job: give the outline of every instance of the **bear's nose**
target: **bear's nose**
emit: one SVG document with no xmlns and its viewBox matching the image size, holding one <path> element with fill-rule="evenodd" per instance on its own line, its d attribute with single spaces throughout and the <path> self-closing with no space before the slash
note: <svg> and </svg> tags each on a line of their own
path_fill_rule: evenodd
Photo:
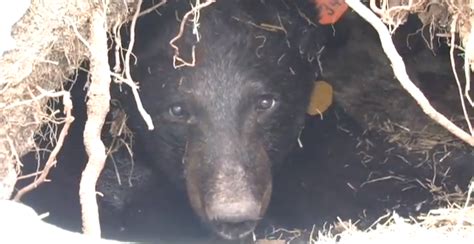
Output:
<svg viewBox="0 0 474 244">
<path fill-rule="evenodd" d="M 217 234 L 223 238 L 231 240 L 243 238 L 252 232 L 256 226 L 260 216 L 261 204 L 253 200 L 240 199 L 231 203 L 218 203 L 210 204 L 207 209 L 207 214 L 212 227 Z"/>
<path fill-rule="evenodd" d="M 206 210 L 209 219 L 213 221 L 224 223 L 238 223 L 250 221 L 255 221 L 259 220 L 260 216 L 260 204 L 256 201 L 252 199 L 244 199 L 230 203 L 216 202 L 209 205 Z"/>
</svg>

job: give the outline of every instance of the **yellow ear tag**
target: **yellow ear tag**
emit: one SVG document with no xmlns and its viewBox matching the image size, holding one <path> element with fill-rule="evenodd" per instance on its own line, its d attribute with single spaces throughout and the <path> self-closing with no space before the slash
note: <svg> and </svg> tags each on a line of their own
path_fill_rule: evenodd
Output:
<svg viewBox="0 0 474 244">
<path fill-rule="evenodd" d="M 325 81 L 319 81 L 315 82 L 311 96 L 309 105 L 307 109 L 307 114 L 314 116 L 320 114 L 321 114 L 326 111 L 333 101 L 333 89 L 331 85 Z"/>
</svg>

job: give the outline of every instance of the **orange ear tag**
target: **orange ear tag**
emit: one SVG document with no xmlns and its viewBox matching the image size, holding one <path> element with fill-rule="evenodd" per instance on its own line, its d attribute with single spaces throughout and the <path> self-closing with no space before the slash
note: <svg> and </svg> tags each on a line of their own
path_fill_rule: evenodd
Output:
<svg viewBox="0 0 474 244">
<path fill-rule="evenodd" d="M 344 0 L 314 0 L 314 3 L 319 11 L 319 23 L 323 25 L 328 25 L 336 23 L 348 9 L 348 5 L 346 4 Z"/>
</svg>

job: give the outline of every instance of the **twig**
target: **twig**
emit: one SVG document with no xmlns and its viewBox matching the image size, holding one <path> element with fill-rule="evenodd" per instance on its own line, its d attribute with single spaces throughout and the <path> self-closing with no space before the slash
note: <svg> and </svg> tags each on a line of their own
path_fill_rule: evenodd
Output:
<svg viewBox="0 0 474 244">
<path fill-rule="evenodd" d="M 82 36 L 82 35 L 77 28 L 78 27 L 74 24 L 73 24 L 71 20 L 67 19 L 65 21 L 69 23 L 70 23 L 70 28 L 71 26 L 76 36 L 86 47 L 89 51 L 91 48 L 90 43 L 88 42 L 84 36 Z"/>
<path fill-rule="evenodd" d="M 193 25 L 192 32 L 194 36 L 195 34 L 196 40 L 196 42 L 199 42 L 200 40 L 200 35 L 198 29 L 199 27 L 200 11 L 196 11 L 193 15 L 193 19 L 192 20 Z M 201 4 L 201 0 L 195 0 L 197 6 Z M 193 9 L 194 7 L 195 6 L 191 3 L 190 3 Z"/>
<path fill-rule="evenodd" d="M 125 146 L 130 157 L 131 165 L 131 167 L 129 173 L 128 179 L 129 187 L 133 187 L 132 178 L 135 166 L 135 163 L 133 153 L 132 146 L 125 142 L 121 139 L 122 142 L 121 143 Z"/>
<path fill-rule="evenodd" d="M 135 28 L 138 17 L 143 0 L 138 0 L 137 7 L 137 8 L 132 18 L 130 30 L 130 41 L 125 56 L 125 64 L 124 68 L 125 72 L 125 76 L 127 79 L 131 79 L 130 66 L 130 58 L 131 54 L 135 41 Z"/>
<path fill-rule="evenodd" d="M 84 146 L 89 159 L 81 177 L 79 192 L 82 214 L 83 233 L 100 238 L 101 232 L 96 194 L 96 182 L 104 166 L 106 158 L 106 150 L 101 138 L 101 133 L 110 105 L 110 67 L 108 63 L 108 58 L 106 16 L 106 12 L 107 6 L 97 7 L 93 12 L 91 20 L 90 49 L 90 65 L 91 81 L 88 93 L 87 110 L 87 120 L 84 130 Z"/>
<path fill-rule="evenodd" d="M 171 39 L 169 43 L 174 50 L 173 63 L 173 67 L 176 68 L 187 66 L 194 67 L 195 63 L 195 45 L 192 46 L 192 61 L 188 62 L 181 58 L 179 52 L 179 47 L 175 45 L 175 42 L 183 36 L 184 30 L 185 25 L 191 15 L 196 15 L 201 9 L 210 5 L 216 1 L 217 0 L 206 0 L 206 2 L 197 5 L 192 7 L 192 9 L 185 14 L 182 19 L 180 25 L 179 31 L 177 35 L 172 39 Z M 198 23 L 193 23 L 196 24 Z"/>
<path fill-rule="evenodd" d="M 258 35 L 260 36 L 255 36 L 255 39 L 262 39 L 262 43 L 256 48 L 255 53 L 258 58 L 261 58 L 261 54 L 259 52 L 265 45 L 266 41 L 266 37 L 263 35 Z"/>
<path fill-rule="evenodd" d="M 316 241 L 314 237 L 315 226 L 313 223 L 310 233 L 308 243 L 311 244 L 316 243 Z"/>
<path fill-rule="evenodd" d="M 110 74 L 116 78 L 115 80 L 126 84 L 131 88 L 134 98 L 136 102 L 137 108 L 140 114 L 146 123 L 149 130 L 153 130 L 154 126 L 150 115 L 146 111 L 143 106 L 141 99 L 138 92 L 138 87 L 133 80 L 131 76 L 130 67 L 130 58 L 133 54 L 132 51 L 135 41 L 135 28 L 138 17 L 152 11 L 166 3 L 166 0 L 162 0 L 161 2 L 147 10 L 145 10 L 149 12 L 140 12 L 141 5 L 143 0 L 139 0 L 137 4 L 137 8 L 134 14 L 131 18 L 130 37 L 130 41 L 127 49 L 125 55 L 125 57 L 121 56 L 122 52 L 121 53 L 122 48 L 120 32 L 119 30 L 123 24 L 118 22 L 113 28 L 114 38 L 116 44 L 115 51 L 115 65 L 113 69 L 114 73 Z M 121 70 L 120 64 L 123 59 L 124 72 L 120 74 L 119 73 Z"/>
<path fill-rule="evenodd" d="M 425 113 L 431 118 L 452 133 L 470 145 L 474 147 L 474 137 L 467 133 L 452 122 L 442 114 L 435 110 L 431 105 L 429 101 L 420 90 L 410 79 L 406 71 L 406 68 L 402 58 L 398 53 L 393 43 L 389 32 L 387 28 L 379 18 L 358 0 L 346 0 L 347 4 L 364 19 L 371 24 L 378 33 L 381 41 L 382 47 L 387 56 L 391 61 L 393 70 L 395 75 L 404 89 L 415 99 Z"/>
<path fill-rule="evenodd" d="M 367 181 L 362 183 L 359 187 L 361 188 L 368 184 L 369 184 L 382 181 L 393 179 L 393 180 L 397 180 L 403 182 L 407 180 L 403 178 L 398 176 L 394 176 L 390 175 L 391 176 L 387 176 L 374 179 L 370 180 Z"/>
<path fill-rule="evenodd" d="M 66 115 L 64 122 L 64 126 L 60 132 L 59 137 L 53 150 L 52 150 L 44 167 L 38 178 L 37 177 L 34 181 L 17 192 L 13 200 L 20 201 L 22 196 L 32 190 L 36 188 L 43 183 L 46 179 L 51 168 L 56 165 L 56 158 L 62 147 L 65 139 L 68 133 L 70 126 L 74 120 L 74 118 L 72 115 L 72 109 L 73 105 L 70 97 L 70 93 L 64 90 L 63 95 L 64 112 Z"/>
<path fill-rule="evenodd" d="M 393 216 L 392 218 L 392 213 L 388 212 L 386 214 L 380 217 L 375 221 L 367 228 L 366 227 L 366 231 L 368 231 L 372 229 L 374 228 L 372 227 L 374 227 L 379 224 L 380 224 L 384 219 L 386 224 L 387 223 L 391 220 L 392 220 Z M 345 0 L 347 1 L 349 0 Z"/>
<path fill-rule="evenodd" d="M 137 8 L 132 19 L 130 30 L 130 40 L 128 48 L 126 52 L 124 64 L 125 75 L 125 79 L 123 80 L 126 84 L 130 86 L 133 95 L 137 105 L 137 109 L 147 125 L 149 130 L 153 130 L 154 126 L 151 117 L 144 108 L 138 93 L 138 87 L 133 81 L 131 76 L 130 67 L 130 60 L 131 52 L 133 48 L 135 41 L 135 29 L 136 23 L 140 13 L 140 8 L 143 0 L 138 0 Z M 162 5 L 157 4 L 160 6 Z"/>
<path fill-rule="evenodd" d="M 155 10 L 163 5 L 167 3 L 167 0 L 161 0 L 159 3 L 139 13 L 138 17 L 144 16 L 145 15 Z"/>
<path fill-rule="evenodd" d="M 7 134 L 6 139 L 10 148 L 11 153 L 12 153 L 14 158 L 17 163 L 16 164 L 17 169 L 18 169 L 23 166 L 21 162 L 20 157 L 16 149 L 14 141 Z"/>
<path fill-rule="evenodd" d="M 9 104 L 0 104 L 0 109 L 5 110 L 11 109 L 15 108 L 19 106 L 28 105 L 31 103 L 36 102 L 42 99 L 47 97 L 51 98 L 65 96 L 64 92 L 53 92 L 47 91 L 36 85 L 36 89 L 42 93 L 40 95 L 34 96 L 30 99 L 17 102 Z"/>
<path fill-rule="evenodd" d="M 460 100 L 464 116 L 470 132 L 472 136 L 473 134 L 474 136 L 472 127 L 467 110 L 466 109 L 465 103 L 463 95 L 462 88 L 456 69 L 455 65 L 454 54 L 454 49 L 456 30 L 457 21 L 458 15 L 454 15 L 456 16 L 453 16 L 453 20 L 451 26 L 451 37 L 450 46 L 451 44 L 450 51 L 451 67 L 453 72 L 458 89 L 459 93 Z M 466 90 L 467 88 L 468 84 L 467 82 L 466 85 Z"/>
<path fill-rule="evenodd" d="M 463 35 L 461 33 L 460 36 L 463 40 L 462 41 L 464 48 L 464 73 L 466 81 L 465 84 L 465 90 L 464 94 L 470 105 L 474 108 L 474 103 L 470 95 L 471 81 L 471 71 L 474 71 L 474 61 L 473 57 L 474 49 L 474 29 L 473 20 L 474 20 L 471 16 L 469 20 L 462 20 L 468 23 L 464 23 L 465 28 L 470 25 L 470 29 L 466 31 L 467 33 Z M 470 6 L 466 3 L 471 9 L 468 13 L 473 11 L 474 5 L 474 1 L 469 1 Z M 457 18 L 453 20 L 451 28 L 453 28 L 452 26 L 458 24 Z M 461 14 L 462 13 L 458 12 L 454 15 L 457 17 Z M 459 23 L 460 27 L 463 24 Z M 460 34 L 462 31 L 459 31 Z"/>
<path fill-rule="evenodd" d="M 21 180 L 33 177 L 37 177 L 37 176 L 42 174 L 42 171 L 36 171 L 38 172 L 29 173 L 31 174 L 22 175 L 17 177 L 17 180 Z M 35 179 L 36 181 L 36 178 Z"/>
<path fill-rule="evenodd" d="M 120 30 L 123 24 L 119 21 L 117 21 L 112 29 L 112 32 L 114 40 L 115 45 L 114 52 L 114 58 L 115 64 L 113 68 L 113 71 L 117 73 L 121 72 L 121 68 L 122 52 L 121 52 L 123 48 L 122 46 L 121 39 L 122 39 L 121 35 Z"/>
</svg>

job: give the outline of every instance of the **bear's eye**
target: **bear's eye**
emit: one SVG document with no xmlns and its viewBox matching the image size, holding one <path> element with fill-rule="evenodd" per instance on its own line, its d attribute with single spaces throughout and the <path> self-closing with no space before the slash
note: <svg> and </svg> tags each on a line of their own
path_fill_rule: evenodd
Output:
<svg viewBox="0 0 474 244">
<path fill-rule="evenodd" d="M 259 97 L 257 101 L 256 108 L 259 110 L 266 110 L 270 109 L 274 106 L 276 102 L 275 98 L 271 95 L 263 95 Z"/>
<path fill-rule="evenodd" d="M 171 116 L 179 118 L 183 118 L 187 117 L 188 114 L 183 105 L 179 104 L 174 104 L 169 107 L 169 113 Z"/>
</svg>

